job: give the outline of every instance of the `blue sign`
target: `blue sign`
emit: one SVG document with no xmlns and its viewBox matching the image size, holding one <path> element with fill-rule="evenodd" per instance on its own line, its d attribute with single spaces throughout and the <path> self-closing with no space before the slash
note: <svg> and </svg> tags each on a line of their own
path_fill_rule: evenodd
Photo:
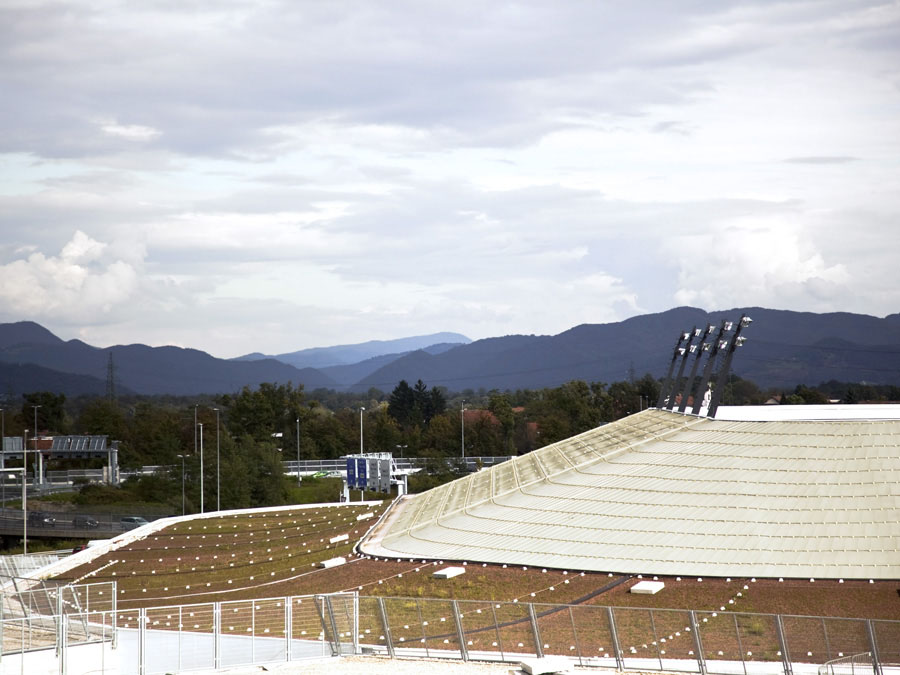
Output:
<svg viewBox="0 0 900 675">
<path fill-rule="evenodd" d="M 367 488 L 367 458 L 359 458 L 357 461 L 357 487 L 361 489 Z"/>
<path fill-rule="evenodd" d="M 356 459 L 348 457 L 347 460 L 347 483 L 349 487 L 356 487 Z"/>
</svg>

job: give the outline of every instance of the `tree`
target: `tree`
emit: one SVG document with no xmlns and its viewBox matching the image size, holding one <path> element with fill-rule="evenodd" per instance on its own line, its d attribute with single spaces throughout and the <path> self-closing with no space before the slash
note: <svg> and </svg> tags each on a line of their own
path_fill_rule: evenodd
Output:
<svg viewBox="0 0 900 675">
<path fill-rule="evenodd" d="M 388 414 L 395 419 L 402 428 L 410 428 L 414 426 L 425 427 L 429 424 L 432 418 L 443 413 L 446 409 L 446 400 L 442 391 L 433 386 L 429 391 L 425 383 L 420 378 L 412 388 L 405 380 L 401 380 L 389 396 Z"/>
<path fill-rule="evenodd" d="M 32 430 L 33 434 L 45 431 L 61 433 L 66 433 L 68 429 L 65 407 L 66 395 L 45 391 L 24 394 L 22 410 L 22 416 L 26 428 L 34 427 L 35 406 L 37 406 L 37 428 Z"/>
<path fill-rule="evenodd" d="M 495 390 L 490 393 L 488 409 L 500 423 L 503 442 L 503 452 L 506 454 L 513 454 L 515 450 L 513 444 L 513 433 L 515 425 L 515 416 L 509 401 L 506 395 Z"/>
<path fill-rule="evenodd" d="M 227 411 L 228 430 L 235 436 L 249 435 L 258 441 L 270 439 L 273 433 L 288 433 L 295 427 L 295 420 L 299 417 L 304 406 L 303 386 L 299 385 L 295 388 L 289 383 L 285 385 L 263 383 L 255 390 L 245 386 L 238 394 L 222 396 L 221 403 Z"/>
<path fill-rule="evenodd" d="M 392 392 L 389 398 L 388 414 L 395 419 L 401 427 L 406 427 L 410 425 L 416 400 L 413 390 L 405 380 L 401 380 Z"/>
</svg>

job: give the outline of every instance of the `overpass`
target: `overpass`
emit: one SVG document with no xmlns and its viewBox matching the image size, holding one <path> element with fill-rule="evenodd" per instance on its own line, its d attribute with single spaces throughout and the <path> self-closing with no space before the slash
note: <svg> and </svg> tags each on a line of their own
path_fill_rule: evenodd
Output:
<svg viewBox="0 0 900 675">
<path fill-rule="evenodd" d="M 29 538 L 89 539 L 100 539 L 111 538 L 135 527 L 133 524 L 122 524 L 122 518 L 136 516 L 133 512 L 127 513 L 57 512 L 27 509 L 27 533 Z M 23 530 L 23 510 L 0 508 L 0 538 L 7 540 L 17 540 L 22 538 Z M 158 519 L 161 515 L 144 515 L 147 521 Z"/>
</svg>

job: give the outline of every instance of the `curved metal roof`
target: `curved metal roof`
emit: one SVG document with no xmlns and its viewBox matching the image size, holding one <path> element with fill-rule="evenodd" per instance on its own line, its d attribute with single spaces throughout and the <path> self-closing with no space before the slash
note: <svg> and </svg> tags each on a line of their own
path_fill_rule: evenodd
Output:
<svg viewBox="0 0 900 675">
<path fill-rule="evenodd" d="M 380 556 L 447 559 L 587 570 L 666 575 L 854 578 L 900 578 L 900 421 L 725 421 L 650 410 L 601 427 L 404 500 L 361 546 L 364 553 Z"/>
</svg>

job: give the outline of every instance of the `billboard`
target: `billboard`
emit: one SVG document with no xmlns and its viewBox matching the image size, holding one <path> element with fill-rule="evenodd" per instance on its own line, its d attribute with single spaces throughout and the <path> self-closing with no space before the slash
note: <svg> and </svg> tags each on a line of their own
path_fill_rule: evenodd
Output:
<svg viewBox="0 0 900 675">
<path fill-rule="evenodd" d="M 354 489 L 364 489 L 386 493 L 390 493 L 392 460 L 388 457 L 358 455 L 347 457 L 347 486 Z"/>
</svg>

